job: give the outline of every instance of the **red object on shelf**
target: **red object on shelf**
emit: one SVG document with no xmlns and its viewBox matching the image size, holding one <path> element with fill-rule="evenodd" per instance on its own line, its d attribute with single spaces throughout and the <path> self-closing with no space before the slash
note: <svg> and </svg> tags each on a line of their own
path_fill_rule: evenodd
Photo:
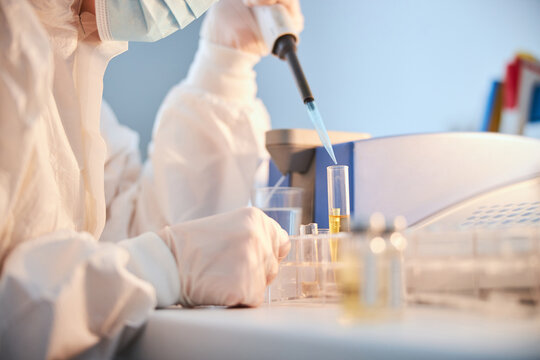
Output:
<svg viewBox="0 0 540 360">
<path fill-rule="evenodd" d="M 516 109 L 519 105 L 519 90 L 521 86 L 521 75 L 525 69 L 526 69 L 535 73 L 540 74 L 540 62 L 533 58 L 518 54 L 513 61 L 508 64 L 506 68 L 504 95 L 504 108 L 509 109 Z"/>
<path fill-rule="evenodd" d="M 522 61 L 518 56 L 512 62 L 508 64 L 506 70 L 506 74 L 504 84 L 505 84 L 504 99 L 504 107 L 512 109 L 517 107 L 518 99 L 518 92 Z"/>
</svg>

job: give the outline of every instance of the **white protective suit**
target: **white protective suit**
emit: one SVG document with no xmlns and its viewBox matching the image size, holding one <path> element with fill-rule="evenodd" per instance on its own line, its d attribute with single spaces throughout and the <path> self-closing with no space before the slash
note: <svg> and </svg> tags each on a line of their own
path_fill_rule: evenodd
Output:
<svg viewBox="0 0 540 360">
<path fill-rule="evenodd" d="M 256 97 L 255 75 L 252 68 L 259 57 L 202 41 L 187 79 L 171 90 L 160 110 L 155 128 L 150 159 L 141 171 L 136 134 L 118 123 L 108 107 L 103 107 L 100 120 L 103 75 L 109 59 L 127 49 L 127 43 L 99 41 L 96 33 L 80 26 L 57 27 L 43 22 L 40 12 L 52 11 L 47 8 L 35 10 L 27 0 L 0 0 L 0 359 L 66 358 L 77 355 L 88 358 L 108 358 L 129 338 L 130 330 L 140 327 L 156 306 L 167 306 L 178 301 L 178 277 L 174 257 L 156 232 L 164 226 L 246 205 L 254 177 L 266 157 L 262 137 L 269 124 L 265 108 Z M 58 13 L 54 17 L 60 25 L 72 13 Z"/>
</svg>

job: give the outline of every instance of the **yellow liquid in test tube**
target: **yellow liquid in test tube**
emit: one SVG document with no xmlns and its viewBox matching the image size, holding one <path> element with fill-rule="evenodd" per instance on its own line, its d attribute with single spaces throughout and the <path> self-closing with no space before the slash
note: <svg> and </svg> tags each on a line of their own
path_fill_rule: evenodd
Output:
<svg viewBox="0 0 540 360">
<path fill-rule="evenodd" d="M 348 232 L 350 229 L 350 215 L 340 215 L 340 208 L 334 208 L 330 210 L 329 219 L 329 227 L 330 233 Z M 330 239 L 330 252 L 331 258 L 333 262 L 337 261 L 338 253 L 338 239 Z"/>
</svg>

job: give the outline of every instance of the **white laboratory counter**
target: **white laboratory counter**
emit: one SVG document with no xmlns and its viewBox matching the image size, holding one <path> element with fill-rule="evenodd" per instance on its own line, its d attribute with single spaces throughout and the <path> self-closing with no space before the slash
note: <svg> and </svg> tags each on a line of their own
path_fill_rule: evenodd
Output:
<svg viewBox="0 0 540 360">
<path fill-rule="evenodd" d="M 512 320 L 482 316 L 476 314 L 422 307 L 408 308 L 400 318 L 366 321 L 347 324 L 340 320 L 341 312 L 337 305 L 297 305 L 286 304 L 236 309 L 210 308 L 189 309 L 175 308 L 155 311 L 150 317 L 147 325 L 127 355 L 131 359 L 262 359 L 483 359 L 540 359 L 540 322 L 538 318 Z"/>
</svg>

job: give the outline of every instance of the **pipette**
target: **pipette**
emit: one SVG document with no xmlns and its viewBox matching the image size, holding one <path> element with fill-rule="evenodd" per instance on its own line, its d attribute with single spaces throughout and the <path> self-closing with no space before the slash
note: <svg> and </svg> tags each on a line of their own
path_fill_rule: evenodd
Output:
<svg viewBox="0 0 540 360">
<path fill-rule="evenodd" d="M 337 163 L 331 142 L 321 116 L 316 105 L 315 101 L 310 101 L 305 103 L 307 107 L 309 116 L 320 138 L 323 145 L 331 158 L 336 165 Z"/>
<path fill-rule="evenodd" d="M 297 39 L 292 22 L 285 8 L 279 4 L 254 7 L 254 13 L 257 20 L 264 39 L 274 55 L 287 62 L 294 76 L 295 80 L 303 101 L 307 108 L 310 119 L 316 130 L 323 145 L 335 164 L 337 163 L 331 142 L 321 116 L 316 105 L 306 78 L 304 74 L 296 53 L 296 45 Z"/>
</svg>

